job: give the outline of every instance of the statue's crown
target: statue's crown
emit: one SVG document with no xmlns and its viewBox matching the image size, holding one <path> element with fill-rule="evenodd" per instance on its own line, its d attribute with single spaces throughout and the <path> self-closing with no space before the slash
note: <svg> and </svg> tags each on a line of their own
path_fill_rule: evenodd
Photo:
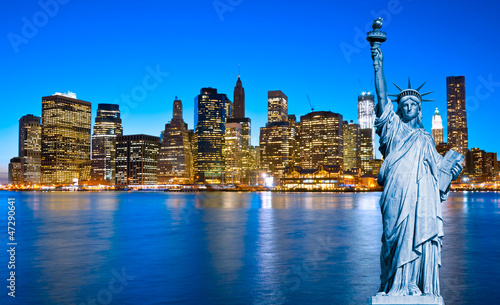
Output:
<svg viewBox="0 0 500 305">
<path fill-rule="evenodd" d="M 419 91 L 425 84 L 425 82 L 420 86 L 416 89 L 412 89 L 411 87 L 410 78 L 408 78 L 408 89 L 403 89 L 399 86 L 397 84 L 393 83 L 400 91 L 400 93 L 398 94 L 390 94 L 389 96 L 397 97 L 396 102 L 399 102 L 403 97 L 408 96 L 414 96 L 418 98 L 421 102 L 433 101 L 435 100 L 423 99 L 422 97 L 433 92 L 433 91 L 428 92 L 424 93 L 420 93 Z"/>
</svg>

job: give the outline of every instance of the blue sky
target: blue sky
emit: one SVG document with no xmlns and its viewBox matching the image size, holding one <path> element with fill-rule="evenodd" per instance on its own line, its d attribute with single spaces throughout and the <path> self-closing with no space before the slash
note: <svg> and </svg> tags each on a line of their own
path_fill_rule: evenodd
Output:
<svg viewBox="0 0 500 305">
<path fill-rule="evenodd" d="M 432 1 L 428 0 L 370 1 L 263 1 L 259 0 L 157 1 L 92 1 L 62 0 L 58 1 L 7 1 L 0 13 L 0 42 L 2 105 L 0 124 L 0 172 L 5 172 L 10 158 L 17 156 L 18 134 L 18 119 L 25 114 L 41 115 L 41 97 L 58 92 L 73 91 L 81 99 L 92 102 L 93 122 L 98 103 L 119 103 L 124 113 L 123 124 L 125 134 L 145 133 L 158 136 L 172 116 L 172 104 L 176 95 L 183 101 L 185 122 L 193 129 L 194 98 L 202 87 L 214 87 L 232 98 L 240 64 L 243 85 L 246 93 L 246 113 L 252 120 L 252 144 L 258 145 L 259 129 L 267 122 L 267 90 L 282 90 L 289 98 L 289 114 L 304 115 L 311 111 L 306 97 L 308 93 L 316 110 L 328 110 L 342 114 L 344 119 L 357 121 L 357 95 L 363 90 L 373 91 L 373 70 L 366 33 L 375 17 L 382 16 L 388 39 L 383 45 L 386 79 L 405 87 L 409 75 L 415 86 L 427 81 L 424 90 L 435 91 L 429 98 L 437 99 L 435 103 L 425 103 L 423 110 L 425 127 L 430 131 L 432 114 L 437 106 L 446 120 L 446 75 L 465 75 L 466 84 L 469 136 L 469 146 L 500 153 L 500 137 L 496 134 L 500 97 L 499 28 L 499 4 L 494 1 Z M 390 84 L 389 89 L 397 92 L 396 88 Z"/>
</svg>

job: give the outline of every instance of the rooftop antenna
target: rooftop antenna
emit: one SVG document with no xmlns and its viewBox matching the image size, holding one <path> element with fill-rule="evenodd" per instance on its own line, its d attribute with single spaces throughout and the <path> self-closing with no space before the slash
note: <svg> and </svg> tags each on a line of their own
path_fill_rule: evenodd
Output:
<svg viewBox="0 0 500 305">
<path fill-rule="evenodd" d="M 241 71 L 241 66 L 242 65 L 238 64 L 238 76 L 240 79 Z"/>
</svg>

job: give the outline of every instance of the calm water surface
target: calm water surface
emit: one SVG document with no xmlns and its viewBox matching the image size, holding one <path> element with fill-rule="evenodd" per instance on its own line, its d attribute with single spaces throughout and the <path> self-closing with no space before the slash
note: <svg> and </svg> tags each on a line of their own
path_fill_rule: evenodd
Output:
<svg viewBox="0 0 500 305">
<path fill-rule="evenodd" d="M 375 293 L 379 284 L 379 260 L 381 220 L 378 204 L 379 193 L 349 194 L 317 193 L 204 193 L 200 194 L 123 192 L 85 193 L 0 192 L 0 228 L 5 233 L 0 234 L 0 294 L 0 304 L 323 304 L 365 304 L 367 297 Z M 497 304 L 500 299 L 500 193 L 453 193 L 443 207 L 445 222 L 445 235 L 441 273 L 441 288 L 446 304 Z M 7 200 L 10 196 L 16 200 L 16 300 L 7 296 Z"/>
</svg>

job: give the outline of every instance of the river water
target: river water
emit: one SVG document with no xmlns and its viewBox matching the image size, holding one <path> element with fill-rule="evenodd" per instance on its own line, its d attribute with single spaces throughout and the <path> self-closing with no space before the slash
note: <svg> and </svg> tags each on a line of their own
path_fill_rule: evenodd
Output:
<svg viewBox="0 0 500 305">
<path fill-rule="evenodd" d="M 247 193 L 225 192 L 215 193 L 78 192 L 74 193 L 52 192 L 0 192 L 0 260 L 0 304 L 324 304 L 366 304 L 366 299 L 377 291 L 379 284 L 379 262 L 381 219 L 378 203 L 379 193 Z M 500 193 L 452 193 L 443 206 L 445 238 L 442 255 L 441 290 L 446 304 L 498 304 L 500 294 Z M 16 298 L 7 296 L 9 281 L 7 235 L 8 198 L 14 198 L 16 210 L 15 236 Z"/>
</svg>

